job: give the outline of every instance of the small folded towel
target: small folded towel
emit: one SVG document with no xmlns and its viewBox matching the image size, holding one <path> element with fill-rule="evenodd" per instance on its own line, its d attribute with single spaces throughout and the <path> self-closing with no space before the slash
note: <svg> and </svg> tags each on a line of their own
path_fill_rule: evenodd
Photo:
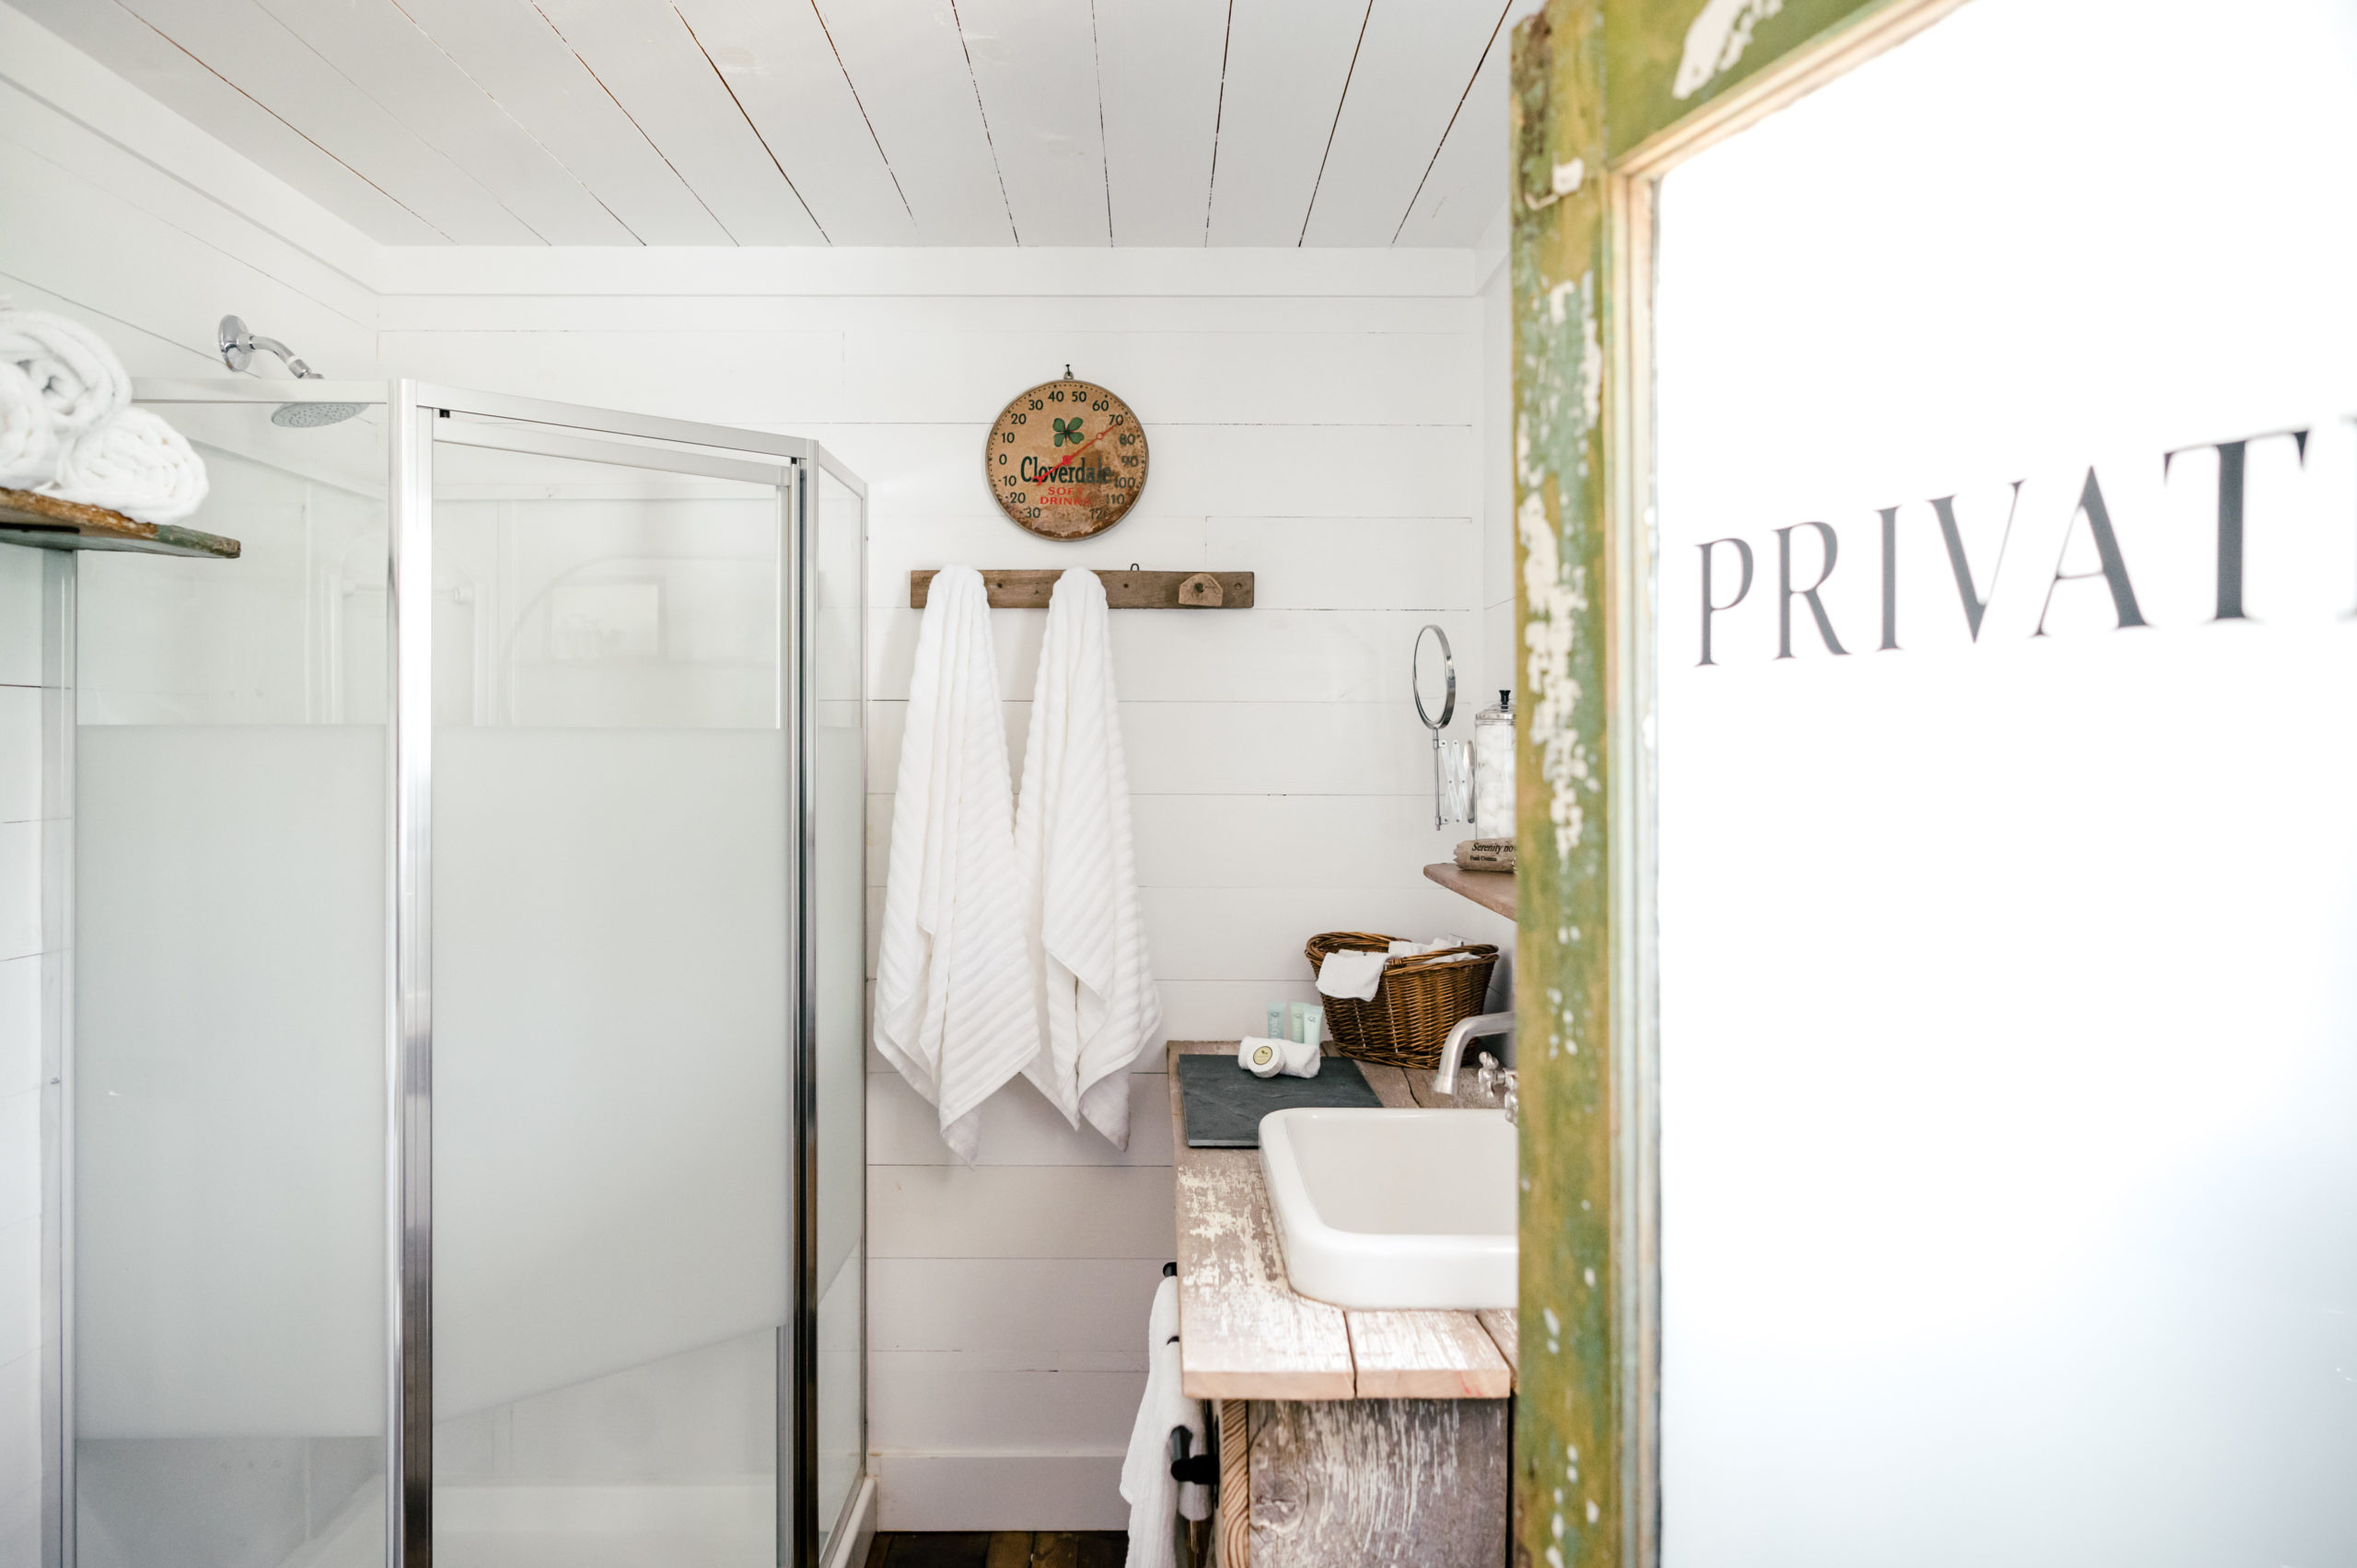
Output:
<svg viewBox="0 0 2357 1568">
<path fill-rule="evenodd" d="M 1376 996 L 1387 959 L 1385 953 L 1359 950 L 1341 950 L 1328 955 L 1319 967 L 1316 986 L 1321 994 L 1335 998 L 1366 1001 Z"/>
<path fill-rule="evenodd" d="M 1120 1491 L 1131 1506 L 1126 1568 L 1175 1568 L 1178 1517 L 1200 1520 L 1209 1516 L 1209 1489 L 1196 1482 L 1179 1483 L 1171 1476 L 1171 1432 L 1183 1426 L 1190 1434 L 1190 1454 L 1206 1452 L 1202 1404 L 1182 1394 L 1177 1280 L 1167 1277 L 1159 1283 L 1150 1313 L 1147 1380 L 1122 1468 Z"/>
<path fill-rule="evenodd" d="M 1513 871 L 1515 867 L 1515 840 L 1511 838 L 1496 838 L 1461 841 L 1455 851 L 1455 860 L 1459 869 Z"/>
<path fill-rule="evenodd" d="M 36 385 L 21 367 L 11 362 L 0 361 L 0 487 L 31 491 L 52 481 L 60 450 L 52 414 Z"/>
<path fill-rule="evenodd" d="M 1317 1077 L 1323 1056 L 1318 1043 L 1248 1036 L 1239 1042 L 1238 1063 L 1262 1079 L 1282 1074 L 1301 1078 Z"/>
<path fill-rule="evenodd" d="M 30 378 L 49 408 L 62 443 L 82 434 L 130 404 L 130 378 L 119 359 L 102 340 L 79 323 L 50 312 L 32 310 L 0 310 L 0 361 L 16 365 Z"/>
<path fill-rule="evenodd" d="M 160 417 L 143 408 L 126 407 L 66 442 L 57 460 L 55 476 L 45 490 L 67 500 L 113 509 L 151 524 L 180 522 L 199 510 L 210 489 L 205 465 L 182 436 Z"/>
<path fill-rule="evenodd" d="M 1388 957 L 1418 957 L 1439 952 L 1462 946 L 1461 938 L 1452 935 L 1443 935 L 1422 943 L 1402 939 L 1391 941 L 1387 952 Z"/>
<path fill-rule="evenodd" d="M 1137 889 L 1130 801 L 1112 667 L 1109 617 L 1103 582 L 1093 570 L 1065 571 L 1051 592 L 1034 694 L 1015 831 L 1015 847 L 1045 1040 L 1026 1074 L 1076 1129 L 1083 1118 L 1119 1149 L 1128 1145 L 1132 1064 L 1161 1038 L 1161 1016 Z"/>
<path fill-rule="evenodd" d="M 937 575 L 919 633 L 897 784 L 875 996 L 874 1039 L 878 1050 L 937 1110 L 939 1130 L 950 1149 L 970 1165 L 978 1150 L 979 1106 L 1038 1054 L 1041 1038 L 1034 988 L 1026 958 L 1014 845 L 1010 774 L 985 587 L 971 567 L 951 566 Z"/>
</svg>

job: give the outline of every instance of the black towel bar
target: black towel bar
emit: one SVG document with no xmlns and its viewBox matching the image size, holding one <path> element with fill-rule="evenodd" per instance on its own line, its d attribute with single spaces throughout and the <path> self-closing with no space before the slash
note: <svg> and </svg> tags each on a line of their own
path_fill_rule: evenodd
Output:
<svg viewBox="0 0 2357 1568">
<path fill-rule="evenodd" d="M 1218 1459 L 1214 1450 L 1190 1456 L 1191 1434 L 1186 1427 L 1173 1427 L 1171 1431 L 1171 1449 L 1174 1457 L 1170 1468 L 1172 1478 L 1181 1482 L 1209 1486 L 1216 1484 L 1219 1478 Z"/>
</svg>

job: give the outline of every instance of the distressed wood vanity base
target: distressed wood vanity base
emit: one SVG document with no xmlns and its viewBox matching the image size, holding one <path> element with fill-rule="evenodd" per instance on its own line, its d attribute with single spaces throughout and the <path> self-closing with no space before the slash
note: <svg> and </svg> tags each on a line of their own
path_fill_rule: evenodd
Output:
<svg viewBox="0 0 2357 1568">
<path fill-rule="evenodd" d="M 1339 1568 L 1346 1563 L 1387 1568 L 1494 1568 L 1504 1561 L 1508 1515 L 1507 1401 L 1503 1400 L 1356 1400 L 1338 1401 L 1249 1401 L 1249 1562 L 1252 1568 Z"/>
<path fill-rule="evenodd" d="M 1216 1404 L 1221 1437 L 1217 1562 L 1226 1568 L 1496 1568 L 1504 1559 L 1508 1514 L 1508 1415 L 1517 1337 L 1514 1312 L 1346 1310 L 1302 1296 L 1291 1289 L 1255 1150 L 1187 1148 L 1178 1073 L 1169 1073 L 1175 1144 L 1182 1389 Z M 1367 1079 L 1387 1106 L 1446 1105 L 1397 1069 L 1363 1063 Z M 1172 1042 L 1170 1053 L 1234 1053 L 1237 1042 Z"/>
</svg>

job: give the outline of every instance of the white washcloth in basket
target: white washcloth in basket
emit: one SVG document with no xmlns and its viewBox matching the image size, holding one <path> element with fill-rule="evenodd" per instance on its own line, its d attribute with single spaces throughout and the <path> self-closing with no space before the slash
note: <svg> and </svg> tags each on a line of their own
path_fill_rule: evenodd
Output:
<svg viewBox="0 0 2357 1568">
<path fill-rule="evenodd" d="M 1387 958 L 1387 953 L 1364 950 L 1340 950 L 1328 955 L 1319 967 L 1316 987 L 1323 995 L 1342 999 L 1370 1001 L 1376 996 Z"/>
<path fill-rule="evenodd" d="M 59 457 L 54 479 L 46 489 L 67 500 L 112 509 L 153 524 L 176 523 L 196 513 L 210 491 L 205 466 L 186 440 L 163 419 L 145 409 L 129 406 L 67 442 Z"/>
<path fill-rule="evenodd" d="M 0 310 L 0 361 L 16 365 L 29 377 L 51 411 L 61 443 L 87 431 L 130 403 L 131 389 L 128 374 L 111 349 L 86 326 L 52 313 L 34 310 Z"/>
<path fill-rule="evenodd" d="M 59 450 L 52 413 L 32 380 L 17 365 L 0 360 L 0 487 L 32 491 L 53 479 Z"/>
</svg>

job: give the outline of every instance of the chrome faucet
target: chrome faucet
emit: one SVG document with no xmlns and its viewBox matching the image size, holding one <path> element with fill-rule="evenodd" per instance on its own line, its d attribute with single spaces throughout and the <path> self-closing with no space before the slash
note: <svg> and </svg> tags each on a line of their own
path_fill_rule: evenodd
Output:
<svg viewBox="0 0 2357 1568">
<path fill-rule="evenodd" d="M 1462 1020 L 1452 1029 L 1442 1048 L 1433 1083 L 1434 1093 L 1453 1097 L 1457 1074 L 1464 1052 L 1469 1041 L 1475 1038 L 1503 1035 L 1512 1037 L 1516 1016 L 1510 1011 L 1471 1016 Z"/>
</svg>

